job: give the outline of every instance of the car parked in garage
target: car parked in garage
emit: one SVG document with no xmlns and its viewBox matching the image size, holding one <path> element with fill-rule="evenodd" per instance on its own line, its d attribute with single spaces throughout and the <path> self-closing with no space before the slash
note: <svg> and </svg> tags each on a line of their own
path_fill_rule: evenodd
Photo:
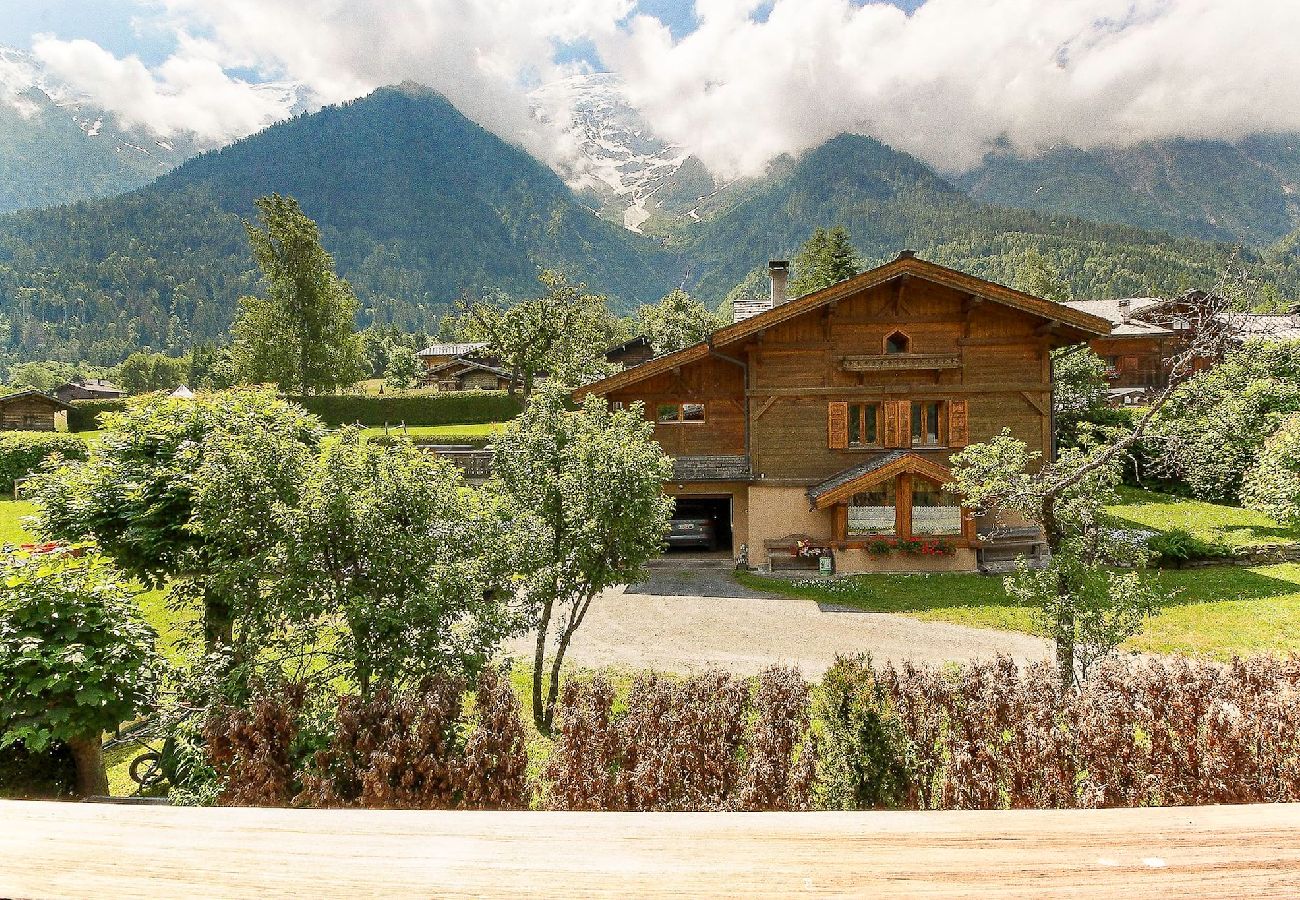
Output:
<svg viewBox="0 0 1300 900">
<path fill-rule="evenodd" d="M 674 516 L 670 521 L 667 543 L 670 548 L 691 547 L 713 550 L 717 548 L 718 538 L 716 525 L 712 519 L 693 516 Z"/>
</svg>

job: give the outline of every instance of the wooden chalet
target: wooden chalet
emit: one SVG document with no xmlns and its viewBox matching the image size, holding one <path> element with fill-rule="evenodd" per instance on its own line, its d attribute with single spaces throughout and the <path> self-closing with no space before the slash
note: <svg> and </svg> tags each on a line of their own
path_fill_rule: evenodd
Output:
<svg viewBox="0 0 1300 900">
<path fill-rule="evenodd" d="M 426 375 L 430 372 L 462 357 L 471 357 L 483 351 L 487 345 L 482 342 L 457 342 L 455 343 L 439 343 L 428 346 L 417 352 L 417 356 L 424 368 Z"/>
<path fill-rule="evenodd" d="M 992 438 L 1004 428 L 1047 457 L 1053 453 L 1051 350 L 1108 334 L 1107 320 L 922 260 L 906 251 L 892 262 L 787 303 L 775 282 L 784 283 L 784 269 L 775 272 L 772 307 L 717 331 L 702 343 L 643 363 L 578 390 L 624 405 L 642 401 L 659 442 L 675 462 L 674 480 L 665 487 L 685 512 L 712 515 L 738 558 L 743 545 L 750 565 L 783 567 L 806 558 L 800 547 L 827 551 L 840 572 L 975 570 L 1010 547 L 1017 553 L 1034 548 L 1040 538 L 1037 527 L 972 516 L 945 490 L 951 454 L 968 444 Z"/>
<path fill-rule="evenodd" d="M 52 393 L 59 399 L 65 402 L 76 400 L 107 399 L 116 399 L 126 396 L 126 391 L 108 380 L 100 378 L 86 378 L 78 377 L 55 388 Z"/>
<path fill-rule="evenodd" d="M 621 368 L 626 369 L 650 360 L 656 355 L 649 338 L 642 336 L 637 336 L 612 347 L 606 350 L 605 357 L 608 362 Z"/>
<path fill-rule="evenodd" d="M 56 431 L 57 414 L 68 411 L 70 405 L 51 395 L 35 389 L 29 389 L 0 397 L 0 430 L 43 431 Z"/>
<path fill-rule="evenodd" d="M 484 390 L 508 390 L 511 381 L 509 371 L 493 364 L 489 361 L 466 358 L 456 358 L 425 370 L 425 382 L 438 386 L 439 391 Z"/>
</svg>

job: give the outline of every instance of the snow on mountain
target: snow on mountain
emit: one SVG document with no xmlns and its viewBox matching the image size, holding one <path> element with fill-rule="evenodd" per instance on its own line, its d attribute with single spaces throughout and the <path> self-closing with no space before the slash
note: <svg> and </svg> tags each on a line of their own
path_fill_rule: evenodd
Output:
<svg viewBox="0 0 1300 900">
<path fill-rule="evenodd" d="M 570 77 L 544 85 L 531 94 L 536 115 L 541 119 L 565 126 L 576 147 L 577 156 L 563 174 L 571 187 L 604 217 L 638 233 L 654 213 L 676 216 L 689 213 L 696 202 L 717 188 L 699 163 L 682 148 L 657 137 L 626 99 L 617 75 L 598 73 Z"/>
</svg>

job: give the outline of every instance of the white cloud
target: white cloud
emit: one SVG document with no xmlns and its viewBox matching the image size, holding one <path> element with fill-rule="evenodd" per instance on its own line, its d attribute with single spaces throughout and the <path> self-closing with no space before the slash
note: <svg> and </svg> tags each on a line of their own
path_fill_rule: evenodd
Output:
<svg viewBox="0 0 1300 900">
<path fill-rule="evenodd" d="M 869 134 L 947 171 L 968 168 L 996 145 L 1030 152 L 1061 144 L 1088 147 L 1178 136 L 1233 139 L 1257 132 L 1300 129 L 1300 55 L 1293 46 L 1300 31 L 1300 1 L 1271 0 L 929 0 L 910 17 L 892 5 L 841 0 L 697 0 L 698 29 L 677 41 L 658 19 L 629 15 L 635 0 L 140 0 L 181 37 L 176 54 L 152 70 L 135 57 L 116 57 L 89 41 L 40 38 L 33 49 L 46 66 L 128 121 L 147 124 L 162 135 L 185 129 L 214 140 L 238 137 L 286 114 L 292 99 L 260 89 L 235 71 L 304 83 L 322 103 L 353 99 L 381 85 L 411 79 L 442 91 L 469 117 L 560 168 L 573 151 L 562 109 L 548 109 L 545 124 L 529 113 L 528 89 L 573 70 L 554 62 L 557 43 L 593 41 L 606 65 L 623 78 L 629 99 L 661 137 L 698 155 L 718 175 L 754 174 L 780 153 L 798 153 L 845 131 Z M 756 11 L 770 7 L 765 21 L 755 21 Z"/>
<path fill-rule="evenodd" d="M 253 84 L 229 75 L 206 43 L 183 38 L 177 52 L 152 71 L 137 57 L 118 58 L 89 40 L 64 41 L 42 35 L 33 42 L 33 54 L 40 60 L 46 71 L 102 107 L 113 112 L 126 125 L 144 125 L 163 138 L 179 132 L 190 132 L 202 140 L 216 143 L 247 134 L 289 113 L 284 97 L 266 91 Z"/>
<path fill-rule="evenodd" d="M 1260 131 L 1300 130 L 1300 56 L 1294 49 L 1300 30 L 1300 3 L 1287 0 L 930 0 L 911 16 L 881 3 L 860 6 L 847 0 L 776 0 L 765 23 L 751 20 L 752 1 L 711 0 L 696 5 L 702 20 L 699 29 L 676 42 L 655 19 L 637 18 L 628 29 L 604 34 L 598 45 L 606 64 L 623 75 L 631 100 L 665 138 L 692 148 L 719 175 L 752 174 L 780 152 L 800 152 L 845 131 L 869 134 L 946 170 L 967 169 L 1001 141 L 1025 153 L 1065 143 L 1086 148 L 1177 136 L 1234 139 Z"/>
</svg>

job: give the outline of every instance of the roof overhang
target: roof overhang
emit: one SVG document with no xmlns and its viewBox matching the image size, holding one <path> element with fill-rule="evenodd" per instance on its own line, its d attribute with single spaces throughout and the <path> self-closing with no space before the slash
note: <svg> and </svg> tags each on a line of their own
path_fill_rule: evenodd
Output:
<svg viewBox="0 0 1300 900">
<path fill-rule="evenodd" d="M 1109 334 L 1112 326 L 1106 319 L 911 256 L 901 256 L 891 262 L 713 332 L 707 340 L 673 353 L 660 356 L 580 388 L 573 393 L 577 399 L 590 394 L 605 394 L 709 356 L 714 349 L 737 343 L 817 308 L 905 276 L 918 278 L 1013 308 L 1044 320 L 1045 334 L 1056 334 L 1062 343 L 1079 343 L 1092 337 Z"/>
<path fill-rule="evenodd" d="M 853 495 L 889 480 L 901 474 L 915 474 L 943 485 L 951 481 L 951 470 L 941 464 L 913 452 L 896 451 L 883 457 L 846 470 L 808 489 L 807 494 L 813 509 L 821 510 L 849 500 Z"/>
</svg>

